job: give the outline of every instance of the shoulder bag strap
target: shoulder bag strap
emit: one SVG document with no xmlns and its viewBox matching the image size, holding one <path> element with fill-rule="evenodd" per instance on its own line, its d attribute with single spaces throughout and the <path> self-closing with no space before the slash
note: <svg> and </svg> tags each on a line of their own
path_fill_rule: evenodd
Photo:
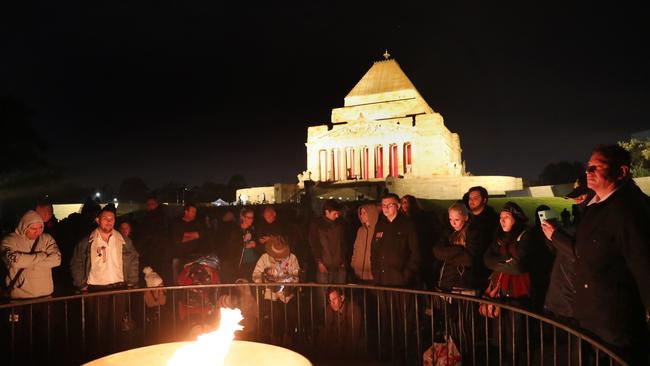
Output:
<svg viewBox="0 0 650 366">
<path fill-rule="evenodd" d="M 516 240 L 516 242 L 519 242 L 523 236 L 526 232 L 526 230 L 523 230 L 518 236 Z"/>
</svg>

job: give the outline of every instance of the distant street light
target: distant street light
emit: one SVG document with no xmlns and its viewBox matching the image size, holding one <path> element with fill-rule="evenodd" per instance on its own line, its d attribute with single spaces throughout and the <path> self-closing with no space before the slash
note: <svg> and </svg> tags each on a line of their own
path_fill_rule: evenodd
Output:
<svg viewBox="0 0 650 366">
<path fill-rule="evenodd" d="M 95 195 L 96 198 L 100 198 L 101 195 L 100 192 L 96 192 Z"/>
</svg>

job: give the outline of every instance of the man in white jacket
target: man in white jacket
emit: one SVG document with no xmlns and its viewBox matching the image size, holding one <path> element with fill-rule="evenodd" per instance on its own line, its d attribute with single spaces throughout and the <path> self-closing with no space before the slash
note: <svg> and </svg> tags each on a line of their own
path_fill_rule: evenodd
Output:
<svg viewBox="0 0 650 366">
<path fill-rule="evenodd" d="M 23 215 L 15 231 L 3 238 L 0 248 L 0 255 L 8 270 L 8 275 L 5 279 L 5 285 L 10 286 L 10 295 L 12 299 L 22 299 L 33 298 L 51 295 L 54 289 L 52 277 L 52 268 L 61 265 L 61 255 L 54 239 L 48 234 L 43 232 L 44 228 L 44 222 L 40 215 L 31 210 Z"/>
</svg>

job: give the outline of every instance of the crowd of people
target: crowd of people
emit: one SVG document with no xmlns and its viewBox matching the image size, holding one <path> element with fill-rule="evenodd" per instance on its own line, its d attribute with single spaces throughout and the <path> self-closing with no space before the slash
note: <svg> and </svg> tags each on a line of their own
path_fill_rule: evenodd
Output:
<svg viewBox="0 0 650 366">
<path fill-rule="evenodd" d="M 219 283 L 272 282 L 263 295 L 275 307 L 275 315 L 285 312 L 295 294 L 281 283 L 313 282 L 332 285 L 352 283 L 394 287 L 428 289 L 479 297 L 489 296 L 535 311 L 583 329 L 635 364 L 647 364 L 647 317 L 650 299 L 650 200 L 631 179 L 629 153 L 614 144 L 594 148 L 584 178 L 567 197 L 574 200 L 572 217 L 563 211 L 560 220 L 543 218 L 549 207 L 539 206 L 532 221 L 515 202 L 507 202 L 498 212 L 488 205 L 488 191 L 480 186 L 471 188 L 441 216 L 434 212 L 422 210 L 414 196 L 385 193 L 379 202 L 367 202 L 354 206 L 334 200 L 323 201 L 321 215 L 315 218 L 299 217 L 294 211 L 278 206 L 244 207 L 237 211 L 221 211 L 219 217 L 198 214 L 201 208 L 187 203 L 180 217 L 170 219 L 165 207 L 153 196 L 146 199 L 144 215 L 116 218 L 115 207 L 87 204 L 82 211 L 58 223 L 52 214 L 52 204 L 41 202 L 23 216 L 14 232 L 3 237 L 0 254 L 7 268 L 5 284 L 13 300 L 79 292 L 92 292 L 144 286 L 143 268 L 150 267 L 160 274 L 159 284 L 182 284 L 184 270 L 207 256 L 215 256 Z M 327 324 L 345 320 L 358 309 L 345 308 L 342 292 L 333 287 L 321 293 L 330 310 L 347 315 L 323 319 Z M 483 315 L 494 316 L 495 307 L 484 309 Z"/>
</svg>

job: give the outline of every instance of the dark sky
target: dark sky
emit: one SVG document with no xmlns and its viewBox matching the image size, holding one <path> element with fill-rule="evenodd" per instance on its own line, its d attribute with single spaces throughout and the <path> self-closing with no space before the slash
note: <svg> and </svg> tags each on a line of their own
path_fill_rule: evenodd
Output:
<svg viewBox="0 0 650 366">
<path fill-rule="evenodd" d="M 2 33 L 8 35 L 0 46 L 0 92 L 22 100 L 34 110 L 34 123 L 49 144 L 49 160 L 66 167 L 66 177 L 89 186 L 109 183 L 116 187 L 124 177 L 139 175 L 153 188 L 171 180 L 196 185 L 208 180 L 224 182 L 233 174 L 242 173 L 251 185 L 296 181 L 295 175 L 306 168 L 306 127 L 330 121 L 330 109 L 343 106 L 343 98 L 387 48 L 432 108 L 443 115 L 447 128 L 459 133 L 468 171 L 483 175 L 501 174 L 535 178 L 548 162 L 585 160 L 592 146 L 629 138 L 629 134 L 650 128 L 646 109 L 650 104 L 649 52 L 650 23 L 642 10 L 612 3 L 607 7 L 590 4 L 517 3 L 421 2 L 420 6 L 405 2 L 310 1 L 298 2 L 245 2 L 139 1 L 73 4 L 62 0 L 34 4 L 23 2 L 1 16 Z"/>
</svg>

